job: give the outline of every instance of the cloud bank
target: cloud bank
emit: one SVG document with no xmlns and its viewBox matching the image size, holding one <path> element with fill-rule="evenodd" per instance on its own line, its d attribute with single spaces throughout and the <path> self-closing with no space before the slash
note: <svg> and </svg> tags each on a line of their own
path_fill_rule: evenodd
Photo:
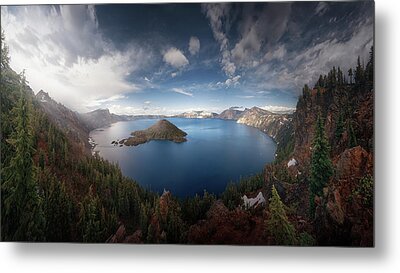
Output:
<svg viewBox="0 0 400 273">
<path fill-rule="evenodd" d="M 147 62 L 152 54 L 143 49 L 131 46 L 124 51 L 115 50 L 113 45 L 104 38 L 99 30 L 94 7 L 89 5 L 67 5 L 65 6 L 41 6 L 1 7 L 1 24 L 6 34 L 6 43 L 10 46 L 11 65 L 17 72 L 26 69 L 27 78 L 35 93 L 41 89 L 48 91 L 51 96 L 74 110 L 85 111 L 89 110 L 88 105 L 97 105 L 96 101 L 106 101 L 111 98 L 139 90 L 140 86 L 126 78 Z"/>
</svg>

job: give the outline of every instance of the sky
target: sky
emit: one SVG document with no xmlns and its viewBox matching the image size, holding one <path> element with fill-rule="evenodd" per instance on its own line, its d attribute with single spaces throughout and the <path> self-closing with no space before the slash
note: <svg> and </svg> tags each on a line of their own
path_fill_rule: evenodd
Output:
<svg viewBox="0 0 400 273">
<path fill-rule="evenodd" d="M 358 55 L 365 61 L 373 44 L 374 6 L 372 1 L 356 2 L 297 2 L 263 3 L 143 4 L 113 5 L 57 5 L 1 6 L 1 25 L 4 30 L 11 59 L 10 65 L 17 73 L 25 69 L 27 79 L 34 91 L 44 90 L 55 100 L 78 112 L 85 112 L 105 107 L 115 114 L 175 114 L 193 110 L 219 112 L 230 107 L 251 107 L 256 106 L 275 111 L 294 109 L 304 83 L 313 86 L 320 74 L 326 73 L 334 66 L 339 66 L 346 71 L 354 66 Z"/>
</svg>

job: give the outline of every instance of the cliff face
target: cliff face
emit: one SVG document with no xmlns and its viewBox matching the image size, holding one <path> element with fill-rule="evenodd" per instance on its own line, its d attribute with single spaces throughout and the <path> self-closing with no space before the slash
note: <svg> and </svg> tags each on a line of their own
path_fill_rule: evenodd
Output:
<svg viewBox="0 0 400 273">
<path fill-rule="evenodd" d="M 266 110 L 256 107 L 250 109 L 246 109 L 236 122 L 248 125 L 259 129 L 271 137 L 279 143 L 285 135 L 290 134 L 291 125 L 292 119 L 292 115 L 286 114 L 276 114 Z"/>
<path fill-rule="evenodd" d="M 267 197 L 273 184 L 280 191 L 281 197 L 286 204 L 294 206 L 297 215 L 308 218 L 308 222 L 313 225 L 316 238 L 319 245 L 340 245 L 373 246 L 373 90 L 367 86 L 343 83 L 327 87 L 316 86 L 313 90 L 305 87 L 302 95 L 299 99 L 296 110 L 293 116 L 293 149 L 281 163 L 267 166 L 265 172 L 265 186 L 267 190 Z M 326 183 L 322 196 L 315 197 L 316 211 L 315 216 L 310 219 L 308 215 L 309 202 L 309 189 L 311 173 L 311 160 L 316 123 L 318 116 L 324 120 L 325 132 L 330 148 L 330 159 L 333 165 L 334 173 Z"/>
<path fill-rule="evenodd" d="M 110 113 L 108 109 L 99 109 L 86 113 L 80 115 L 82 119 L 87 125 L 90 130 L 97 128 L 105 127 L 110 125 L 113 123 L 120 121 L 125 121 L 130 119 L 130 117 L 128 116 L 121 116 L 114 114 Z"/>
<path fill-rule="evenodd" d="M 348 148 L 352 146 L 361 145 L 367 152 L 372 152 L 373 138 L 373 93 L 369 91 L 359 89 L 348 86 L 343 86 L 333 90 L 329 90 L 325 88 L 317 88 L 310 90 L 304 90 L 303 94 L 299 99 L 296 111 L 293 116 L 294 136 L 294 151 L 293 156 L 301 166 L 305 166 L 309 164 L 312 152 L 311 147 L 314 136 L 315 122 L 320 115 L 325 121 L 325 130 L 331 149 L 331 155 L 332 159 L 337 157 Z M 351 145 L 351 133 L 357 141 Z"/>
</svg>

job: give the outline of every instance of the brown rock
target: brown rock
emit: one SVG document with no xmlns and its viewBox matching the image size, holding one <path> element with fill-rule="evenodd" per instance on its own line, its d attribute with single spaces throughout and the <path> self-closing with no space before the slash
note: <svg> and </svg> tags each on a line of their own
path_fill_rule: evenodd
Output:
<svg viewBox="0 0 400 273">
<path fill-rule="evenodd" d="M 345 150 L 340 156 L 338 161 L 336 165 L 336 179 L 359 178 L 364 176 L 372 171 L 372 156 L 367 152 L 360 146 L 358 146 L 353 148 Z"/>
</svg>

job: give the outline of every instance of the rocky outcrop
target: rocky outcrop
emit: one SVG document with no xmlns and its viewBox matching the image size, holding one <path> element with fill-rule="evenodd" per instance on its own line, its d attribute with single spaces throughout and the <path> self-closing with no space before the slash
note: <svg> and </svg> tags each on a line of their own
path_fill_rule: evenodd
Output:
<svg viewBox="0 0 400 273">
<path fill-rule="evenodd" d="M 126 231 L 125 226 L 121 224 L 118 228 L 115 234 L 111 235 L 107 240 L 106 243 L 120 243 L 124 242 L 126 235 Z"/>
<path fill-rule="evenodd" d="M 317 228 L 316 233 L 318 237 L 318 241 L 326 245 L 343 245 L 366 246 L 373 246 L 373 208 L 372 203 L 373 185 L 368 181 L 373 172 L 373 162 L 372 155 L 360 146 L 345 150 L 339 157 L 335 165 L 336 169 L 336 173 L 324 190 L 324 197 L 316 202 L 318 203 L 315 224 Z M 366 199 L 369 195 L 370 200 Z"/>
<path fill-rule="evenodd" d="M 207 218 L 190 227 L 188 233 L 188 243 L 193 244 L 243 244 L 248 245 L 269 244 L 264 235 L 264 223 L 263 216 L 254 216 L 249 212 L 239 209 L 229 211 L 221 201 L 216 201 L 207 213 Z"/>
</svg>

